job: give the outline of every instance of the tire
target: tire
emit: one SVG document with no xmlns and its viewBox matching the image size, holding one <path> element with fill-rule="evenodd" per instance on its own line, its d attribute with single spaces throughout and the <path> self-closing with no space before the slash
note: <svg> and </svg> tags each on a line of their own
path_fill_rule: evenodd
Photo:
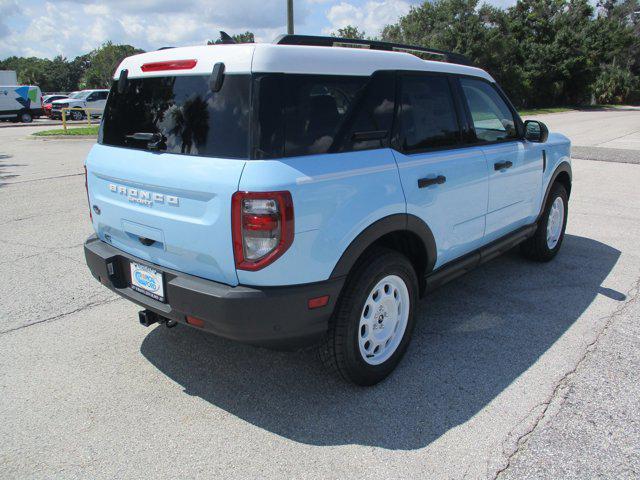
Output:
<svg viewBox="0 0 640 480">
<path fill-rule="evenodd" d="M 568 195 L 564 186 L 560 182 L 555 182 L 552 187 L 543 213 L 534 236 L 533 236 L 521 244 L 521 253 L 526 257 L 532 260 L 542 262 L 547 262 L 553 259 L 557 254 L 561 247 L 564 238 L 568 213 Z"/>
<path fill-rule="evenodd" d="M 349 275 L 332 317 L 326 338 L 319 346 L 319 357 L 329 370 L 338 374 L 347 381 L 364 386 L 374 385 L 388 376 L 395 368 L 403 356 L 410 340 L 415 321 L 414 313 L 418 298 L 418 280 L 413 266 L 405 256 L 393 250 L 377 247 L 360 260 Z"/>
<path fill-rule="evenodd" d="M 33 121 L 33 117 L 30 112 L 26 111 L 24 111 L 19 114 L 18 118 L 21 123 L 30 123 Z"/>
<path fill-rule="evenodd" d="M 80 110 L 71 110 L 71 117 L 72 119 L 77 121 L 82 120 L 84 119 L 84 115 L 82 111 Z"/>
</svg>

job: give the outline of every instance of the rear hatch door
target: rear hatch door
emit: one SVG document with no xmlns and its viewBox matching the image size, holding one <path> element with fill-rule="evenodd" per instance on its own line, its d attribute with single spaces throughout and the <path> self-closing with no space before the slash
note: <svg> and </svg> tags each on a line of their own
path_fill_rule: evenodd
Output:
<svg viewBox="0 0 640 480">
<path fill-rule="evenodd" d="M 226 75 L 221 91 L 213 93 L 209 88 L 209 77 L 205 75 L 151 77 L 128 80 L 126 89 L 119 93 L 116 82 L 109 95 L 98 145 L 94 146 L 87 160 L 87 176 L 90 205 L 98 207 L 93 209 L 94 228 L 101 239 L 126 252 L 158 265 L 231 285 L 238 284 L 233 255 L 231 224 L 231 196 L 237 189 L 248 152 L 249 120 L 249 75 Z"/>
</svg>

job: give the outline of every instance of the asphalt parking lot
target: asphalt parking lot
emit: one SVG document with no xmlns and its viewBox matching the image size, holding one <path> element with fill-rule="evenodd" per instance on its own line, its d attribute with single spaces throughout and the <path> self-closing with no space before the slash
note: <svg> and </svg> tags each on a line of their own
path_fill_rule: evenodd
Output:
<svg viewBox="0 0 640 480">
<path fill-rule="evenodd" d="M 581 155 L 574 162 L 574 182 L 565 244 L 556 260 L 544 265 L 527 262 L 512 252 L 435 291 L 422 301 L 418 324 L 406 358 L 391 378 L 372 389 L 355 388 L 328 376 L 310 352 L 282 353 L 241 345 L 187 328 L 143 327 L 138 324 L 136 306 L 110 293 L 92 278 L 84 263 L 82 243 L 91 232 L 81 165 L 92 141 L 34 139 L 29 134 L 44 127 L 0 128 L 0 460 L 1 478 L 638 478 L 640 474 L 640 241 L 640 164 L 640 109 L 558 113 L 540 117 L 551 129 L 569 134 Z"/>
</svg>

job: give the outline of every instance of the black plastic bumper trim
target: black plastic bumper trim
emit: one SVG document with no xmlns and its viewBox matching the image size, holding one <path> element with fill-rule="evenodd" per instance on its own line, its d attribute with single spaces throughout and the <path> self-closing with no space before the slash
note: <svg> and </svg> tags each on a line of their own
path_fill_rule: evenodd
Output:
<svg viewBox="0 0 640 480">
<path fill-rule="evenodd" d="M 274 348 L 291 349 L 299 348 L 317 341 L 327 331 L 328 323 L 343 285 L 345 278 L 335 278 L 322 282 L 310 284 L 276 287 L 231 286 L 169 269 L 150 263 L 121 251 L 92 235 L 84 244 L 86 262 L 93 276 L 114 292 L 166 318 L 186 324 L 186 315 L 197 317 L 205 322 L 204 330 L 223 337 L 247 343 Z M 166 303 L 162 303 L 135 291 L 130 288 L 130 272 L 128 266 L 131 261 L 147 265 L 164 273 Z M 308 299 L 329 294 L 330 298 L 326 306 L 315 309 L 308 309 Z"/>
</svg>

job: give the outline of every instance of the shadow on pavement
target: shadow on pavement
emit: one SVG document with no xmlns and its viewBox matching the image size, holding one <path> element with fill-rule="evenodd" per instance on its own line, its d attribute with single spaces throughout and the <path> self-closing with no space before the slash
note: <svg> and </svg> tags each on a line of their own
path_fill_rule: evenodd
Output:
<svg viewBox="0 0 640 480">
<path fill-rule="evenodd" d="M 25 166 L 22 164 L 13 164 L 6 162 L 7 159 L 11 158 L 11 155 L 3 154 L 0 153 L 0 188 L 7 184 L 3 181 L 5 180 L 17 177 L 20 175 L 10 173 L 7 169 L 12 167 L 16 167 Z"/>
<path fill-rule="evenodd" d="M 291 440 L 313 445 L 356 444 L 403 450 L 422 448 L 456 426 L 468 421 L 533 364 L 579 317 L 599 293 L 622 300 L 624 295 L 600 286 L 618 260 L 620 251 L 588 238 L 567 235 L 562 251 L 552 263 L 542 264 L 525 261 L 516 252 L 512 252 L 437 290 L 422 301 L 413 340 L 403 361 L 391 378 L 372 388 L 359 388 L 344 383 L 325 373 L 315 356 L 307 352 L 289 353 L 275 352 L 238 344 L 185 327 L 169 330 L 160 326 L 151 331 L 141 345 L 141 353 L 161 371 L 184 388 L 185 393 L 196 396 L 250 423 Z"/>
</svg>

